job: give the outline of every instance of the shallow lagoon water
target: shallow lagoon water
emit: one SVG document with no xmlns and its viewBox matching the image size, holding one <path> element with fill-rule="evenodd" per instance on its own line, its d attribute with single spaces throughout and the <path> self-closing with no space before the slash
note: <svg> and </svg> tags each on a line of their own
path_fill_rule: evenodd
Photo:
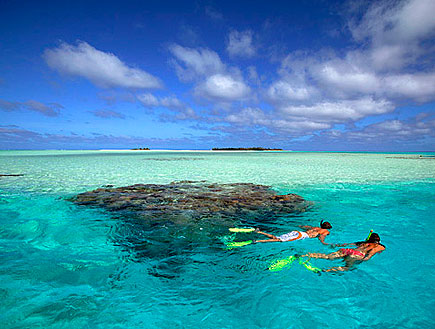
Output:
<svg viewBox="0 0 435 329">
<path fill-rule="evenodd" d="M 435 229 L 435 159 L 419 159 L 413 154 L 261 152 L 239 152 L 69 151 L 0 151 L 0 174 L 24 174 L 19 177 L 0 177 L 0 322 L 4 328 L 38 327 L 49 328 L 129 328 L 173 328 L 430 328 L 434 322 L 434 245 L 432 233 Z M 164 228 L 156 226 L 154 230 L 142 230 L 140 225 L 119 218 L 103 210 L 77 206 L 68 201 L 68 197 L 108 184 L 123 186 L 139 183 L 164 184 L 180 180 L 202 180 L 219 183 L 246 182 L 269 185 L 279 193 L 296 193 L 315 203 L 308 211 L 272 221 L 257 222 L 263 230 L 277 234 L 285 233 L 304 224 L 317 224 L 320 219 L 327 219 L 334 225 L 326 242 L 350 242 L 364 239 L 371 228 L 379 233 L 388 250 L 346 273 L 316 275 L 296 263 L 289 269 L 274 273 L 265 270 L 271 262 L 295 253 L 334 251 L 316 241 L 308 240 L 291 243 L 258 244 L 225 251 L 220 235 L 206 244 L 192 242 L 186 247 L 182 230 L 170 241 L 172 248 L 169 252 L 162 243 Z M 159 256 L 152 257 L 128 246 L 127 236 L 142 240 Z M 323 268 L 338 265 L 340 261 L 312 260 L 312 264 Z M 240 234 L 236 237 L 242 241 L 253 236 Z M 200 231 L 199 235 L 209 236 L 209 232 Z"/>
</svg>

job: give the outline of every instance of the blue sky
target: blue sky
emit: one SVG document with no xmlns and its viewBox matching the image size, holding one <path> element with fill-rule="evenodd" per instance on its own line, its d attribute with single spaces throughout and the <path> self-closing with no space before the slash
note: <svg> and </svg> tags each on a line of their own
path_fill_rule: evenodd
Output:
<svg viewBox="0 0 435 329">
<path fill-rule="evenodd" d="M 295 150 L 356 151 L 435 151 L 435 17 L 435 2 L 430 0 L 387 1 L 315 1 L 104 1 L 0 1 L 0 149 L 92 149 L 150 147 L 156 149 L 209 149 L 213 147 L 274 147 Z"/>
</svg>

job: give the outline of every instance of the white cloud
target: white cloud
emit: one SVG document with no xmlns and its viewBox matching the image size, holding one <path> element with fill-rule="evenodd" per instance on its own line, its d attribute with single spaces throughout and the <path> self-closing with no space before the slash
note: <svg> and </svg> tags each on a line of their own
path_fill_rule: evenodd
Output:
<svg viewBox="0 0 435 329">
<path fill-rule="evenodd" d="M 244 31 L 240 32 L 236 31 L 231 31 L 228 38 L 227 50 L 230 56 L 249 57 L 255 56 L 256 50 L 252 43 L 252 38 L 253 34 L 252 31 Z"/>
<path fill-rule="evenodd" d="M 435 23 L 433 14 L 435 11 L 435 2 L 432 0 L 409 0 L 392 3 L 387 1 L 374 3 L 365 14 L 360 22 L 351 24 L 351 31 L 357 40 L 369 39 L 374 43 L 400 43 L 412 41 L 430 36 L 434 33 Z"/>
<path fill-rule="evenodd" d="M 227 122 L 241 124 L 263 124 L 268 123 L 269 120 L 266 117 L 264 113 L 261 109 L 248 107 L 243 109 L 239 112 L 228 115 L 225 119 Z"/>
<path fill-rule="evenodd" d="M 394 105 L 386 100 L 379 100 L 377 101 L 371 98 L 362 98 L 357 100 L 346 100 L 334 102 L 322 102 L 311 105 L 288 106 L 280 108 L 281 114 L 288 118 L 296 117 L 311 118 L 309 119 L 325 122 L 334 122 L 355 121 L 367 116 L 387 113 L 394 110 Z"/>
<path fill-rule="evenodd" d="M 85 42 L 78 42 L 77 47 L 63 42 L 59 47 L 45 50 L 43 56 L 48 65 L 61 73 L 70 75 L 83 77 L 89 80 L 96 85 L 102 87 L 148 88 L 158 88 L 162 86 L 161 82 L 155 77 L 141 69 L 130 67 L 121 61 L 118 57 L 111 53 L 106 53 L 96 49 Z"/>
<path fill-rule="evenodd" d="M 314 131 L 319 130 L 327 129 L 331 128 L 331 125 L 327 123 L 323 122 L 319 122 L 306 120 L 277 120 L 273 121 L 273 126 L 282 130 L 293 131 L 302 131 L 310 133 Z"/>
<path fill-rule="evenodd" d="M 170 96 L 158 98 L 150 93 L 145 93 L 137 96 L 138 100 L 142 103 L 142 105 L 148 108 L 162 107 L 170 110 L 177 113 L 175 114 L 161 114 L 160 119 L 164 121 L 171 121 L 186 120 L 197 119 L 199 118 L 196 113 L 193 109 L 187 106 L 177 98 L 173 96 Z"/>
<path fill-rule="evenodd" d="M 175 97 L 165 97 L 160 100 L 161 105 L 170 108 L 180 108 L 184 107 L 183 103 L 182 103 Z"/>
<path fill-rule="evenodd" d="M 175 119 L 178 120 L 184 120 L 197 119 L 199 118 L 195 111 L 191 108 L 189 107 L 185 107 L 187 108 L 180 109 L 180 111 L 176 114 Z"/>
<path fill-rule="evenodd" d="M 425 102 L 435 99 L 435 73 L 431 57 L 434 50 L 432 37 L 435 26 L 430 14 L 433 4 L 425 0 L 411 1 L 372 3 L 363 18 L 350 25 L 356 43 L 340 52 L 327 48 L 314 53 L 300 51 L 287 55 L 277 72 L 278 76 L 265 87 L 261 87 L 261 81 L 270 81 L 266 71 L 249 65 L 242 70 L 224 63 L 216 52 L 202 48 L 188 48 L 173 44 L 170 49 L 179 78 L 184 81 L 194 81 L 193 91 L 196 96 L 218 104 L 220 109 L 225 108 L 227 115 L 223 117 L 216 106 L 211 114 L 210 122 L 224 121 L 238 127 L 254 125 L 275 131 L 300 132 L 311 133 L 317 130 L 330 129 L 335 124 L 355 122 L 367 117 L 391 113 L 400 102 L 407 101 Z M 250 57 L 255 55 L 256 50 L 253 44 L 253 33 L 249 31 L 232 31 L 228 37 L 227 50 L 231 57 Z M 397 122 L 387 122 L 383 130 L 397 129 L 397 134 L 403 134 Z M 263 99 L 258 100 L 256 92 L 246 82 L 261 88 Z M 266 112 L 255 106 L 266 100 L 271 105 Z M 161 104 L 163 100 L 150 98 L 147 102 Z M 330 136 L 342 134 L 339 130 L 335 130 Z M 241 104 L 246 107 L 235 110 Z"/>
<path fill-rule="evenodd" d="M 157 107 L 159 106 L 168 108 L 173 109 L 181 108 L 185 107 L 183 103 L 177 98 L 173 96 L 158 98 L 152 94 L 150 93 L 145 93 L 137 96 L 138 100 L 146 107 L 152 108 L 153 107 Z"/>
<path fill-rule="evenodd" d="M 306 119 L 296 118 L 289 120 L 276 118 L 276 113 L 266 113 L 260 109 L 248 107 L 243 109 L 236 113 L 233 113 L 225 117 L 225 121 L 239 125 L 257 125 L 267 127 L 273 130 L 278 130 L 280 131 L 304 133 L 330 128 L 330 124 L 323 122 L 318 122 Z"/>
<path fill-rule="evenodd" d="M 372 94 L 379 90 L 380 86 L 379 78 L 374 73 L 361 70 L 361 69 L 345 62 L 339 62 L 332 63 L 328 63 L 321 64 L 318 68 L 314 69 L 315 78 L 317 78 L 323 86 L 323 88 L 327 89 L 337 95 L 346 97 L 355 95 L 356 94 Z"/>
<path fill-rule="evenodd" d="M 247 69 L 248 76 L 250 81 L 255 84 L 260 85 L 261 81 L 261 80 L 258 74 L 255 66 L 249 66 Z"/>
<path fill-rule="evenodd" d="M 407 122 L 396 120 L 389 120 L 369 125 L 360 130 L 348 132 L 345 136 L 346 138 L 355 140 L 376 141 L 380 140 L 387 141 L 407 141 L 423 139 L 429 136 L 435 137 L 435 120 L 429 118 L 429 120 L 421 121 L 416 117 Z"/>
<path fill-rule="evenodd" d="M 185 47 L 178 45 L 172 45 L 169 49 L 172 54 L 177 59 L 172 62 L 175 66 L 178 77 L 184 81 L 190 81 L 200 77 L 208 76 L 214 74 L 224 72 L 226 68 L 220 59 L 219 55 L 215 52 L 207 49 L 199 48 L 201 49 L 196 49 Z"/>
<path fill-rule="evenodd" d="M 231 102 L 243 100 L 247 98 L 251 92 L 250 88 L 243 80 L 241 71 L 235 67 L 227 67 L 221 60 L 219 56 L 216 52 L 204 48 L 195 49 L 184 47 L 177 45 L 172 45 L 169 50 L 175 57 L 173 61 L 178 77 L 183 81 L 195 81 L 194 93 L 197 97 L 220 103 L 220 105 L 228 106 Z"/>
<path fill-rule="evenodd" d="M 146 94 L 141 94 L 137 96 L 138 100 L 146 107 L 152 107 L 159 106 L 160 104 L 159 100 L 153 95 L 149 93 L 144 93 Z"/>
<path fill-rule="evenodd" d="M 306 86 L 298 87 L 300 86 L 295 86 L 288 82 L 281 80 L 274 83 L 268 88 L 267 92 L 267 96 L 272 102 L 277 103 L 285 103 L 291 101 L 303 101 L 309 99 L 312 93 Z"/>
<path fill-rule="evenodd" d="M 244 99 L 249 95 L 251 91 L 249 87 L 242 81 L 238 80 L 233 77 L 229 75 L 223 74 L 216 74 L 209 77 L 202 83 L 196 88 L 196 94 L 202 97 L 214 100 L 225 102 L 230 102 Z"/>
<path fill-rule="evenodd" d="M 357 41 L 363 41 L 368 40 L 370 43 L 373 63 L 377 69 L 399 69 L 425 52 L 419 44 L 422 40 L 429 38 L 435 34 L 435 20 L 432 15 L 435 11 L 435 2 L 432 0 L 411 0 L 391 3 L 387 1 L 380 2 L 376 2 L 370 7 L 361 20 L 350 24 L 352 34 Z"/>
<path fill-rule="evenodd" d="M 392 96 L 393 97 L 408 98 L 423 102 L 433 100 L 435 99 L 435 73 L 420 73 L 416 74 L 402 74 L 386 76 L 383 80 L 384 84 L 383 85 L 384 93 Z"/>
</svg>

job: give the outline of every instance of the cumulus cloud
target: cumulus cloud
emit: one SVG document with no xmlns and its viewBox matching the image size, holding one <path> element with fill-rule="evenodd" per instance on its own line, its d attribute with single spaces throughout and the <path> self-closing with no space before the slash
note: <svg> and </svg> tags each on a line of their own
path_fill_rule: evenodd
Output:
<svg viewBox="0 0 435 329">
<path fill-rule="evenodd" d="M 331 62 L 321 63 L 317 66 L 312 67 L 313 77 L 319 81 L 323 88 L 328 90 L 329 92 L 342 97 L 346 97 L 361 94 L 374 94 L 382 87 L 378 77 L 372 72 L 363 70 L 360 66 L 349 63 L 345 61 L 335 60 L 337 61 Z"/>
<path fill-rule="evenodd" d="M 281 114 L 288 118 L 297 117 L 303 117 L 326 122 L 336 122 L 355 121 L 364 117 L 372 115 L 384 114 L 393 111 L 395 107 L 392 103 L 386 100 L 375 100 L 371 98 L 362 98 L 355 100 L 346 100 L 334 102 L 322 102 L 311 105 L 288 106 L 280 108 Z"/>
<path fill-rule="evenodd" d="M 304 85 L 300 87 L 283 80 L 279 80 L 270 86 L 267 91 L 267 97 L 274 103 L 286 103 L 290 101 L 303 101 L 309 99 L 313 92 L 308 87 Z"/>
<path fill-rule="evenodd" d="M 433 12 L 435 12 L 435 2 L 431 0 L 410 0 L 406 1 L 394 2 L 386 1 L 373 3 L 360 20 L 351 21 L 350 25 L 352 34 L 357 41 L 369 41 L 372 49 L 370 50 L 373 63 L 378 69 L 392 68 L 400 68 L 409 63 L 410 60 L 414 60 L 424 52 L 419 42 L 435 35 L 435 21 L 433 18 Z"/>
<path fill-rule="evenodd" d="M 276 107 L 277 113 L 285 118 L 302 118 L 332 123 L 356 121 L 365 117 L 393 112 L 396 105 L 404 101 L 426 102 L 435 100 L 435 74 L 433 63 L 424 60 L 424 56 L 431 56 L 435 49 L 433 38 L 435 34 L 435 23 L 432 13 L 435 9 L 435 2 L 410 0 L 398 2 L 373 2 L 361 18 L 352 20 L 349 25 L 356 45 L 352 50 L 339 53 L 329 50 L 312 53 L 297 52 L 290 54 L 283 60 L 279 71 L 280 77 L 269 85 L 265 93 L 267 101 Z"/>
<path fill-rule="evenodd" d="M 25 102 L 11 102 L 0 99 L 0 109 L 7 111 L 14 111 L 23 109 L 38 112 L 45 116 L 54 117 L 59 115 L 60 110 L 64 108 L 61 104 L 55 103 L 50 103 L 46 104 L 33 100 L 29 100 Z"/>
<path fill-rule="evenodd" d="M 150 108 L 161 107 L 166 108 L 172 111 L 176 112 L 176 114 L 163 114 L 160 116 L 161 120 L 166 121 L 172 121 L 185 120 L 198 119 L 196 112 L 191 108 L 187 106 L 176 97 L 172 96 L 163 97 L 159 98 L 150 93 L 145 93 L 137 96 L 138 100 L 141 102 L 144 107 Z"/>
<path fill-rule="evenodd" d="M 331 128 L 330 124 L 323 122 L 319 122 L 302 118 L 292 118 L 288 120 L 277 118 L 274 113 L 265 113 L 262 109 L 247 107 L 239 111 L 239 112 L 228 115 L 224 118 L 224 121 L 239 125 L 250 126 L 254 125 L 263 126 L 275 131 L 282 131 L 296 133 L 302 133 Z"/>
<path fill-rule="evenodd" d="M 149 93 L 144 93 L 146 94 L 141 94 L 137 96 L 137 97 L 142 104 L 146 107 L 150 107 L 148 108 L 159 106 L 160 104 L 160 102 L 153 94 Z"/>
<path fill-rule="evenodd" d="M 210 114 L 209 122 L 225 122 L 230 126 L 263 128 L 267 131 L 311 134 L 315 132 L 330 130 L 332 136 L 343 135 L 341 130 L 332 130 L 336 124 L 352 124 L 364 118 L 392 113 L 398 105 L 404 102 L 426 102 L 435 100 L 435 72 L 431 57 L 435 49 L 434 39 L 435 25 L 432 15 L 434 2 L 423 0 L 371 2 L 362 15 L 350 17 L 349 27 L 353 37 L 354 45 L 343 50 L 322 49 L 317 52 L 299 51 L 289 54 L 281 63 L 274 80 L 263 70 L 261 81 L 256 67 L 248 66 L 241 70 L 224 63 L 216 52 L 201 48 L 190 48 L 174 45 L 170 49 L 179 79 L 194 82 L 193 90 L 196 97 L 208 100 L 225 108 L 225 116 L 217 107 Z M 252 31 L 233 31 L 228 35 L 227 48 L 230 57 L 248 57 L 255 56 Z M 393 121 L 373 127 L 371 133 L 376 129 L 386 131 L 388 127 L 397 129 L 397 134 L 404 134 L 408 126 L 416 128 L 418 124 L 399 127 L 400 121 Z M 260 88 L 258 95 L 245 81 L 242 72 L 250 83 Z M 147 102 L 151 104 L 157 102 L 150 96 Z M 263 106 L 260 101 L 266 101 L 269 105 Z M 259 102 L 257 96 L 263 97 Z"/>
<path fill-rule="evenodd" d="M 214 100 L 225 102 L 230 102 L 244 99 L 250 94 L 251 90 L 243 81 L 235 79 L 235 78 L 229 75 L 223 74 L 216 74 L 209 77 L 202 83 L 197 87 L 195 92 L 199 96 Z"/>
<path fill-rule="evenodd" d="M 435 100 L 435 72 L 432 73 L 401 74 L 386 76 L 383 80 L 382 78 L 385 94 L 389 95 L 393 97 L 413 99 L 421 102 Z"/>
<path fill-rule="evenodd" d="M 253 35 L 252 31 L 241 31 L 243 32 L 235 31 L 231 31 L 228 38 L 227 49 L 230 56 L 249 57 L 255 56 L 256 50 L 252 43 L 252 39 Z"/>
<path fill-rule="evenodd" d="M 175 67 L 178 77 L 183 81 L 191 81 L 196 78 L 224 72 L 227 69 L 216 52 L 202 48 L 197 49 L 179 46 L 175 44 L 169 48 L 170 51 L 175 58 L 172 62 Z"/>
<path fill-rule="evenodd" d="M 76 46 L 65 43 L 63 43 L 58 47 L 50 49 L 46 49 L 43 54 L 43 58 L 51 68 L 63 74 L 74 76 L 79 76 L 87 79 L 97 86 L 106 88 L 111 87 L 138 88 L 160 88 L 162 85 L 159 79 L 140 69 L 128 66 L 112 53 L 107 53 L 96 49 L 85 42 L 79 42 Z"/>
<path fill-rule="evenodd" d="M 409 1 L 392 2 L 390 1 L 376 2 L 369 8 L 360 21 L 351 23 L 351 31 L 356 40 L 361 40 L 368 39 L 375 43 L 395 43 L 412 42 L 417 39 L 425 38 L 434 34 L 435 22 L 433 18 L 433 12 L 435 12 L 435 3 L 431 0 L 407 0 Z"/>
<path fill-rule="evenodd" d="M 220 103 L 230 104 L 231 102 L 244 100 L 251 93 L 251 89 L 244 81 L 240 70 L 235 67 L 227 67 L 221 60 L 219 56 L 216 52 L 206 49 L 200 48 L 196 49 L 184 47 L 177 45 L 171 45 L 170 50 L 174 57 L 172 62 L 175 67 L 179 79 L 183 81 L 194 81 L 195 85 L 193 89 L 195 96 L 212 101 Z"/>
<path fill-rule="evenodd" d="M 269 120 L 261 109 L 257 108 L 253 108 L 247 107 L 236 113 L 233 113 L 227 116 L 225 119 L 227 122 L 241 124 L 259 124 L 264 125 L 262 124 L 268 123 Z"/>
<path fill-rule="evenodd" d="M 360 130 L 347 132 L 345 138 L 356 140 L 371 141 L 375 142 L 380 140 L 387 141 L 407 141 L 423 139 L 429 136 L 435 137 L 435 119 L 431 118 L 427 120 L 418 120 L 417 118 L 413 118 L 409 121 L 389 120 L 369 125 Z"/>
<path fill-rule="evenodd" d="M 159 107 L 159 106 L 168 108 L 172 109 L 176 109 L 183 108 L 185 105 L 177 98 L 173 96 L 158 98 L 152 94 L 150 93 L 145 93 L 137 96 L 138 100 L 146 107 L 150 108 L 155 107 Z"/>
</svg>

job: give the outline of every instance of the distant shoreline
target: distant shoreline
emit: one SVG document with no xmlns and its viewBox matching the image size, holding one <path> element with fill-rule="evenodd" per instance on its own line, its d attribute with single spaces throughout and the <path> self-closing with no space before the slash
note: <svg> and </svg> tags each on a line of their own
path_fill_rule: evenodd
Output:
<svg viewBox="0 0 435 329">
<path fill-rule="evenodd" d="M 157 149 L 143 150 L 121 149 L 2 149 L 0 152 L 42 152 L 46 151 L 53 152 L 133 152 L 200 152 L 209 152 L 211 153 L 216 152 L 209 149 Z M 347 151 L 339 150 L 341 151 L 315 150 L 297 150 L 283 149 L 276 152 L 312 153 L 331 153 L 340 154 L 338 153 L 347 154 L 404 154 L 415 155 L 428 153 L 435 154 L 435 151 Z M 255 150 L 244 151 L 242 150 L 232 150 L 226 151 L 222 150 L 221 152 L 258 152 Z"/>
<path fill-rule="evenodd" d="M 269 148 L 255 147 L 252 147 L 248 148 L 212 148 L 212 151 L 283 151 L 283 149 L 275 148 Z"/>
</svg>

